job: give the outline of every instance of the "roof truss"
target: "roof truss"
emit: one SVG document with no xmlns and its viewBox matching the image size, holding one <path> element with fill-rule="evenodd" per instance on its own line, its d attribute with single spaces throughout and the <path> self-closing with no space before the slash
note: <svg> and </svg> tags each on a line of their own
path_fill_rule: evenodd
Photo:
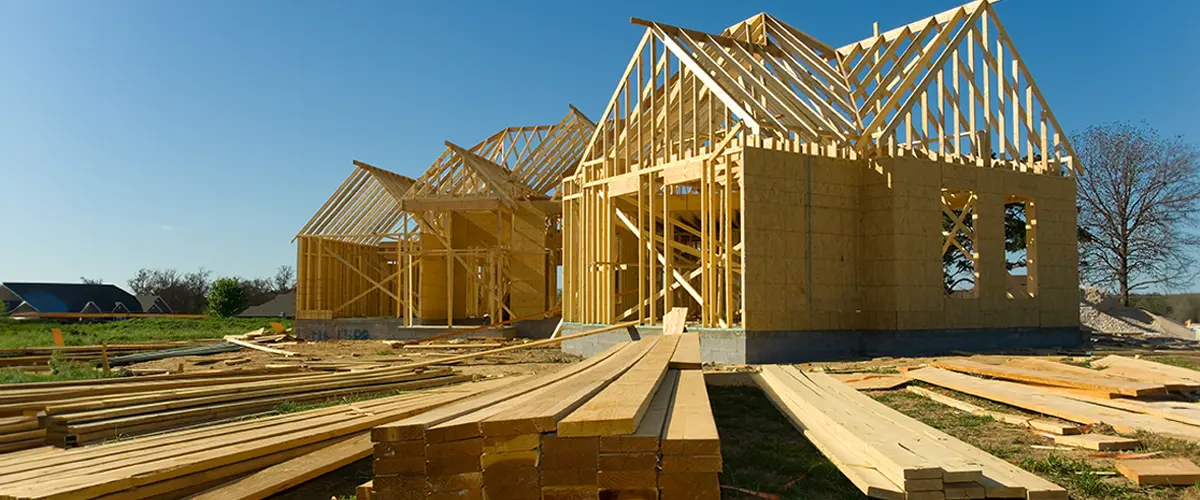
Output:
<svg viewBox="0 0 1200 500">
<path fill-rule="evenodd" d="M 996 164 L 1037 173 L 1074 175 L 1072 148 L 988 0 L 979 0 L 837 49 L 765 13 L 735 24 L 718 35 L 637 19 L 631 21 L 647 29 L 583 154 L 584 181 L 624 174 L 645 165 L 661 164 L 704 152 L 738 121 L 749 134 L 832 147 L 854 156 L 914 155 L 961 163 Z"/>
</svg>

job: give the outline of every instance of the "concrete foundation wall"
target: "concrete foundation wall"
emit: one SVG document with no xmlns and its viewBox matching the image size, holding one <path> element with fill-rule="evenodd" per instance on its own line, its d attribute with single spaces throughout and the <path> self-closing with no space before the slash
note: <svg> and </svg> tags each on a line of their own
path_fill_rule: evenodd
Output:
<svg viewBox="0 0 1200 500">
<path fill-rule="evenodd" d="M 1029 328 L 891 331 L 887 330 L 746 332 L 739 329 L 688 329 L 700 333 L 702 359 L 706 362 L 726 364 L 790 363 L 884 356 L 917 356 L 950 355 L 953 351 L 992 352 L 1032 348 L 1074 347 L 1083 342 L 1083 336 L 1079 328 Z M 661 327 L 640 327 L 602 333 L 563 342 L 563 352 L 587 356 L 594 355 L 616 343 L 661 334 Z M 563 335 L 579 333 L 602 325 L 564 324 Z"/>
<path fill-rule="evenodd" d="M 342 340 L 418 340 L 453 331 L 472 328 L 468 326 L 449 328 L 443 325 L 437 325 L 406 327 L 402 318 L 342 318 L 327 320 L 296 320 L 294 328 L 296 336 L 301 339 L 311 341 Z M 519 327 L 508 326 L 472 332 L 468 336 L 506 338 L 518 336 Z"/>
</svg>

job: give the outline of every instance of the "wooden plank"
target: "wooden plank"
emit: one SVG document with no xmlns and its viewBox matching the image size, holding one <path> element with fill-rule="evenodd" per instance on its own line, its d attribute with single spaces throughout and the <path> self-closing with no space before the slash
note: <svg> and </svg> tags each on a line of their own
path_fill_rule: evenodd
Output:
<svg viewBox="0 0 1200 500">
<path fill-rule="evenodd" d="M 670 361 L 669 367 L 675 369 L 690 369 L 697 370 L 702 368 L 703 362 L 701 354 L 700 339 L 699 333 L 695 332 L 690 332 L 681 334 L 675 352 Z"/>
<path fill-rule="evenodd" d="M 663 455 L 720 455 L 720 442 L 702 373 L 694 370 L 679 371 L 679 380 L 666 419 L 661 446 Z"/>
<path fill-rule="evenodd" d="M 354 437 L 333 445 L 267 468 L 199 495 L 193 496 L 191 500 L 222 500 L 227 499 L 254 500 L 266 498 L 274 494 L 279 493 L 371 455 L 372 447 L 369 433 L 364 432 Z"/>
<path fill-rule="evenodd" d="M 556 432 L 562 437 L 561 424 L 583 406 L 594 401 L 630 373 L 666 341 L 667 337 L 650 337 L 633 343 L 625 350 L 577 377 L 557 383 L 546 388 L 548 396 L 532 397 L 520 404 L 511 405 L 485 417 L 479 424 L 480 431 L 486 436 L 496 436 Z"/>
<path fill-rule="evenodd" d="M 755 374 L 756 381 L 771 401 L 806 438 L 812 443 L 867 497 L 889 500 L 904 500 L 905 492 L 876 468 L 870 465 L 870 459 L 851 447 L 838 445 L 841 439 L 834 435 L 832 428 L 813 423 L 805 407 L 795 401 L 795 395 L 790 391 L 778 370 L 765 368 L 762 372 Z"/>
<path fill-rule="evenodd" d="M 865 373 L 846 373 L 842 374 L 830 374 L 835 378 L 840 381 L 857 390 L 891 390 L 909 383 L 909 379 L 900 375 Z"/>
<path fill-rule="evenodd" d="M 1097 434 L 1080 434 L 1082 435 L 1054 436 L 1054 444 L 1100 451 L 1125 450 L 1138 448 L 1141 444 L 1140 440 L 1135 439 Z"/>
<path fill-rule="evenodd" d="M 374 494 L 374 486 L 373 481 L 368 481 L 356 487 L 355 494 L 355 500 L 370 500 Z"/>
<path fill-rule="evenodd" d="M 1121 460 L 1117 462 L 1117 470 L 1123 475 L 1139 485 L 1165 485 L 1188 486 L 1200 483 L 1200 468 L 1190 461 L 1184 458 L 1168 458 L 1166 459 L 1155 459 Z"/>
<path fill-rule="evenodd" d="M 649 407 L 654 394 L 666 374 L 670 359 L 674 354 L 680 335 L 660 336 L 657 342 L 644 357 L 602 391 L 558 423 L 557 430 L 560 436 L 569 437 L 616 435 L 636 432 L 638 426 Z"/>
<path fill-rule="evenodd" d="M 906 390 L 971 414 L 990 417 L 998 421 L 1029 428 L 1058 435 L 1072 435 L 1082 433 L 1082 427 L 1080 426 L 1013 414 L 988 410 L 966 402 L 921 387 L 911 386 Z"/>
<path fill-rule="evenodd" d="M 91 465 L 70 461 L 55 469 L 36 468 L 25 473 L 3 475 L 1 480 L 5 493 L 20 496 L 46 496 L 55 495 L 96 496 L 112 493 L 207 470 L 216 467 L 367 430 L 380 423 L 430 409 L 470 396 L 475 392 L 459 390 L 439 393 L 432 391 L 417 398 L 407 399 L 397 404 L 376 406 L 376 412 L 366 413 L 359 411 L 348 413 L 346 407 L 322 417 L 299 419 L 286 424 L 260 427 L 251 431 L 208 440 L 191 440 L 182 446 L 153 448 L 149 451 L 115 459 L 107 456 Z M 491 390 L 509 381 L 478 382 L 470 388 L 474 391 Z M 104 452 L 111 452 L 113 448 L 99 447 Z"/>
<path fill-rule="evenodd" d="M 684 332 L 688 311 L 688 307 L 674 307 L 664 315 L 663 322 L 663 326 L 662 335 L 678 335 Z"/>
<path fill-rule="evenodd" d="M 293 352 L 271 348 L 238 339 L 233 336 L 227 336 L 223 338 L 227 342 L 243 347 L 282 356 L 287 357 L 297 356 L 297 354 Z"/>
<path fill-rule="evenodd" d="M 670 370 L 655 395 L 647 412 L 635 433 L 626 435 L 602 436 L 600 440 L 600 453 L 657 453 L 660 448 L 660 441 L 678 384 L 680 371 L 676 370 Z"/>
<path fill-rule="evenodd" d="M 991 365 L 965 359 L 944 359 L 931 362 L 932 366 L 955 371 L 1022 382 L 1097 391 L 1103 391 L 1131 396 L 1141 396 L 1166 393 L 1166 388 L 1159 384 L 1150 384 L 1138 382 L 1113 380 L 1102 376 L 1092 377 L 1077 376 L 1059 372 L 1050 372 L 998 365 Z"/>
<path fill-rule="evenodd" d="M 423 440 L 427 429 L 431 427 L 483 408 L 503 402 L 573 376 L 591 367 L 628 347 L 631 343 L 619 343 L 592 357 L 554 372 L 527 379 L 499 390 L 485 393 L 475 397 L 404 420 L 379 426 L 372 430 L 373 440 L 377 442 Z"/>
<path fill-rule="evenodd" d="M 1123 410 L 1092 404 L 1065 396 L 1043 388 L 998 380 L 986 380 L 936 368 L 923 368 L 906 372 L 909 377 L 931 384 L 1040 413 L 1083 424 L 1108 424 L 1121 434 L 1131 434 L 1140 430 L 1169 435 L 1194 442 L 1200 442 L 1200 428 L 1155 416 L 1128 412 Z"/>
<path fill-rule="evenodd" d="M 1091 365 L 1106 368 L 1120 367 L 1141 370 L 1156 373 L 1168 378 L 1184 380 L 1193 383 L 1200 383 L 1200 372 L 1186 368 L 1155 362 L 1140 358 L 1132 358 L 1115 355 L 1110 355 L 1092 362 Z"/>
</svg>

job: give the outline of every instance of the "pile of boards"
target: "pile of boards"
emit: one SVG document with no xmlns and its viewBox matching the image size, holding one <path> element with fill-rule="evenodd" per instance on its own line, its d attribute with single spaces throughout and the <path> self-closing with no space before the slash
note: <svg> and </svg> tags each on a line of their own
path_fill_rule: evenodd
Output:
<svg viewBox="0 0 1200 500">
<path fill-rule="evenodd" d="M 355 394 L 374 394 L 431 387 L 467 381 L 471 376 L 458 374 L 449 368 L 425 367 L 401 367 L 364 371 L 314 374 L 294 367 L 285 369 L 217 370 L 169 375 L 55 382 L 0 385 L 0 452 L 48 444 L 67 447 L 109 439 L 150 433 L 271 412 L 281 403 L 319 401 Z"/>
<path fill-rule="evenodd" d="M 179 498 L 204 492 L 197 499 L 264 498 L 280 490 L 280 481 L 297 481 L 301 475 L 280 473 L 280 468 L 311 471 L 309 464 L 322 459 L 326 452 L 359 443 L 367 451 L 358 458 L 365 458 L 370 452 L 369 430 L 374 426 L 403 419 L 514 383 L 509 379 L 494 379 L 408 393 L 356 403 L 178 431 L 96 446 L 68 449 L 46 447 L 9 453 L 0 460 L 0 499 L 91 498 L 120 499 L 150 498 L 161 499 Z"/>
<path fill-rule="evenodd" d="M 377 427 L 372 430 L 374 475 L 372 483 L 359 489 L 359 498 L 528 500 L 621 498 L 716 499 L 720 497 L 717 477 L 722 467 L 719 441 L 702 374 L 698 335 L 667 331 L 665 335 L 621 343 L 572 366 L 410 418 Z"/>
<path fill-rule="evenodd" d="M 919 381 L 1031 411 L 1086 425 L 1106 424 L 1119 433 L 1128 434 L 1145 431 L 1200 443 L 1200 405 L 1180 395 L 1200 390 L 1200 372 L 1150 361 L 1113 355 L 1092 361 L 1089 368 L 1041 358 L 947 358 L 932 362 L 930 367 L 908 370 L 904 375 Z"/>
<path fill-rule="evenodd" d="M 32 347 L 12 349 L 0 349 L 0 369 L 19 369 L 27 371 L 50 371 L 49 362 L 55 354 L 63 361 L 88 362 L 100 360 L 104 355 L 113 356 L 149 352 L 192 345 L 190 342 L 157 342 L 155 343 L 139 343 L 108 345 L 40 347 Z"/>
<path fill-rule="evenodd" d="M 786 417 L 868 497 L 894 500 L 988 498 L 1067 499 L 1066 490 L 884 405 L 850 387 L 828 374 L 803 372 L 789 366 L 768 365 L 755 375 L 758 384 Z"/>
</svg>

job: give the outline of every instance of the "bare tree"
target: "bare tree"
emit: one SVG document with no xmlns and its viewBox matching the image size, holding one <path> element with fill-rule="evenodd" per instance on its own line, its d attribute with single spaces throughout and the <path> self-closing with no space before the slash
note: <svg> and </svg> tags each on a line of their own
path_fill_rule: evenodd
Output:
<svg viewBox="0 0 1200 500">
<path fill-rule="evenodd" d="M 103 284 L 103 279 L 97 279 L 84 277 L 80 277 L 81 283 L 91 285 L 98 285 Z"/>
<path fill-rule="evenodd" d="M 181 273 L 174 269 L 150 269 L 142 268 L 128 282 L 129 287 L 138 295 L 159 295 L 174 311 L 194 314 L 203 313 L 207 305 L 207 295 L 212 282 L 211 278 L 212 272 L 204 268 L 192 273 Z"/>
<path fill-rule="evenodd" d="M 1192 253 L 1200 244 L 1200 238 L 1193 232 L 1200 210 L 1200 151 L 1179 137 L 1163 138 L 1147 126 L 1119 123 L 1091 127 L 1073 140 L 1085 172 L 1078 177 L 1079 225 L 1091 238 L 1080 242 L 1081 257 L 1088 265 L 1081 270 L 1084 280 L 1093 284 L 1118 288 L 1122 304 L 1129 305 L 1130 293 L 1150 289 L 1175 289 L 1191 284 L 1200 273 Z"/>
<path fill-rule="evenodd" d="M 274 276 L 271 280 L 276 294 L 284 294 L 294 291 L 296 286 L 295 277 L 295 272 L 293 267 L 288 265 L 281 265 Z"/>
</svg>

